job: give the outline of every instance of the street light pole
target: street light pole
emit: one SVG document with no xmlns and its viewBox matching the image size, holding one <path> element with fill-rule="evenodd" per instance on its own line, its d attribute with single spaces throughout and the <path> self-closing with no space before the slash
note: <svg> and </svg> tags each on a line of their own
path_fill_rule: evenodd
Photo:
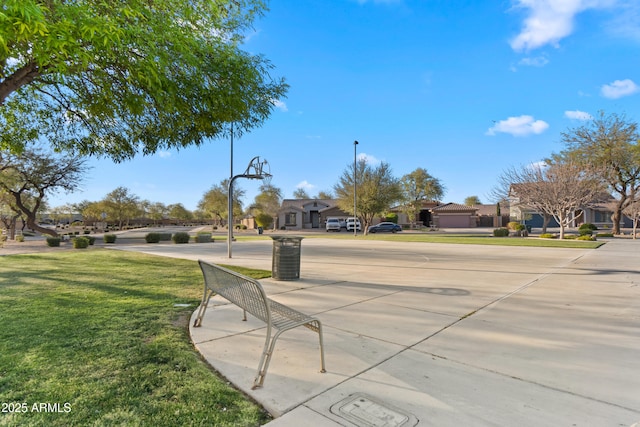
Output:
<svg viewBox="0 0 640 427">
<path fill-rule="evenodd" d="M 357 168 L 357 146 L 359 143 L 356 139 L 354 142 L 354 174 L 353 178 L 354 194 L 354 237 L 357 236 L 357 214 L 356 210 L 357 192 L 357 172 L 356 174 Z"/>
</svg>

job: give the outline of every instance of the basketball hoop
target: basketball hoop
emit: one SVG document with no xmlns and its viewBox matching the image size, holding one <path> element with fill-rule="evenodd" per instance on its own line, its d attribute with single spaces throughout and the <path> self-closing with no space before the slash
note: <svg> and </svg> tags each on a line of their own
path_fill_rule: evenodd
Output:
<svg viewBox="0 0 640 427">
<path fill-rule="evenodd" d="M 233 185 L 234 181 L 239 178 L 258 179 L 263 180 L 265 185 L 270 185 L 272 176 L 270 172 L 270 166 L 266 160 L 261 161 L 259 156 L 255 156 L 249 163 L 247 168 L 243 174 L 233 176 L 228 183 L 228 222 L 229 222 L 227 243 L 228 249 L 228 257 L 231 258 L 232 256 L 231 242 L 233 241 L 233 234 L 231 225 L 233 222 L 233 214 L 232 203 Z"/>
</svg>

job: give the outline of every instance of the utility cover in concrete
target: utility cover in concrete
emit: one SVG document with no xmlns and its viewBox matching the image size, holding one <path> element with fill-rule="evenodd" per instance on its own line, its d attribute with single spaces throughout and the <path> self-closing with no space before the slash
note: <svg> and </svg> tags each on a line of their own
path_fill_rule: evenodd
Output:
<svg viewBox="0 0 640 427">
<path fill-rule="evenodd" d="M 416 417 L 386 403 L 381 402 L 375 398 L 362 393 L 355 393 L 335 404 L 330 409 L 332 413 L 341 417 L 361 427 L 412 427 L 418 424 Z"/>
</svg>

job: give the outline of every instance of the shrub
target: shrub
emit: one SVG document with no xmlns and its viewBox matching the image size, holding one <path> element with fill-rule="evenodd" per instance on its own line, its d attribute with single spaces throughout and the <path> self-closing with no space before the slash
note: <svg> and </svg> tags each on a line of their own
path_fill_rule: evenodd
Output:
<svg viewBox="0 0 640 427">
<path fill-rule="evenodd" d="M 392 222 L 396 224 L 398 223 L 398 214 L 394 213 L 389 213 L 385 215 L 384 220 L 384 221 L 388 222 Z"/>
<path fill-rule="evenodd" d="M 155 233 L 151 232 L 153 233 L 148 233 L 145 235 L 145 239 L 146 243 L 158 243 L 160 240 L 160 235 L 159 233 Z"/>
<path fill-rule="evenodd" d="M 73 239 L 73 247 L 77 249 L 84 249 L 88 247 L 89 245 L 89 239 L 88 239 L 84 237 L 77 237 Z"/>
<path fill-rule="evenodd" d="M 598 230 L 597 226 L 593 224 L 589 223 L 584 223 L 580 225 L 579 230 L 591 230 L 593 231 Z"/>
<path fill-rule="evenodd" d="M 516 221 L 512 221 L 507 224 L 507 228 L 511 230 L 516 230 L 519 228 L 517 228 L 520 224 L 520 223 Z"/>
<path fill-rule="evenodd" d="M 114 234 L 105 234 L 103 237 L 103 239 L 105 243 L 115 243 L 117 236 Z"/>
<path fill-rule="evenodd" d="M 614 237 L 614 234 L 612 233 L 597 233 L 596 237 Z"/>
<path fill-rule="evenodd" d="M 509 230 L 506 228 L 499 228 L 493 230 L 493 236 L 496 237 L 505 237 L 509 236 Z"/>
<path fill-rule="evenodd" d="M 593 234 L 593 230 L 588 228 L 582 228 L 582 226 L 579 230 L 579 235 L 582 236 L 590 236 Z"/>
<path fill-rule="evenodd" d="M 18 242 L 24 242 L 25 240 L 25 239 L 24 235 L 20 234 L 21 235 L 16 235 L 15 239 L 17 243 Z"/>
<path fill-rule="evenodd" d="M 553 239 L 556 238 L 556 235 L 551 233 L 545 233 L 538 236 L 541 238 Z"/>
<path fill-rule="evenodd" d="M 47 237 L 46 240 L 47 245 L 50 247 L 58 247 L 60 246 L 61 238 L 59 237 Z"/>
<path fill-rule="evenodd" d="M 178 232 L 174 234 L 173 234 L 172 238 L 173 242 L 177 244 L 181 244 L 188 243 L 190 239 L 189 233 L 185 232 Z"/>
<path fill-rule="evenodd" d="M 196 244 L 197 243 L 206 243 L 211 242 L 211 233 L 202 232 L 198 232 L 195 237 Z"/>
<path fill-rule="evenodd" d="M 597 240 L 595 236 L 587 235 L 582 235 L 578 237 L 577 236 L 577 240 L 582 240 L 593 241 Z"/>
<path fill-rule="evenodd" d="M 574 240 L 578 238 L 578 236 L 569 234 L 568 234 L 564 236 L 564 239 L 567 240 Z"/>
<path fill-rule="evenodd" d="M 85 238 L 89 241 L 89 245 L 94 245 L 96 238 L 93 236 L 86 236 L 83 238 Z"/>
</svg>

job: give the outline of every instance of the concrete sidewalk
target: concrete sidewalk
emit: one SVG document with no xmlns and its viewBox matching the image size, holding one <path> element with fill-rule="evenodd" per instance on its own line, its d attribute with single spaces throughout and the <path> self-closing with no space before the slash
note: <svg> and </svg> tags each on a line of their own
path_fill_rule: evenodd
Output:
<svg viewBox="0 0 640 427">
<path fill-rule="evenodd" d="M 323 322 L 327 372 L 320 374 L 317 336 L 302 327 L 281 335 L 262 389 L 250 390 L 264 342 L 264 325 L 254 319 L 242 323 L 240 310 L 220 299 L 213 300 L 201 327 L 190 329 L 196 347 L 215 369 L 277 417 L 268 426 L 403 426 L 422 425 L 445 426 L 631 426 L 640 419 L 640 241 L 614 240 L 597 250 L 554 249 L 386 242 L 313 238 L 302 241 L 301 281 L 260 281 L 271 298 L 319 318 Z M 226 245 L 142 245 L 125 249 L 271 270 L 271 241 L 235 242 L 233 260 L 226 257 Z"/>
</svg>

